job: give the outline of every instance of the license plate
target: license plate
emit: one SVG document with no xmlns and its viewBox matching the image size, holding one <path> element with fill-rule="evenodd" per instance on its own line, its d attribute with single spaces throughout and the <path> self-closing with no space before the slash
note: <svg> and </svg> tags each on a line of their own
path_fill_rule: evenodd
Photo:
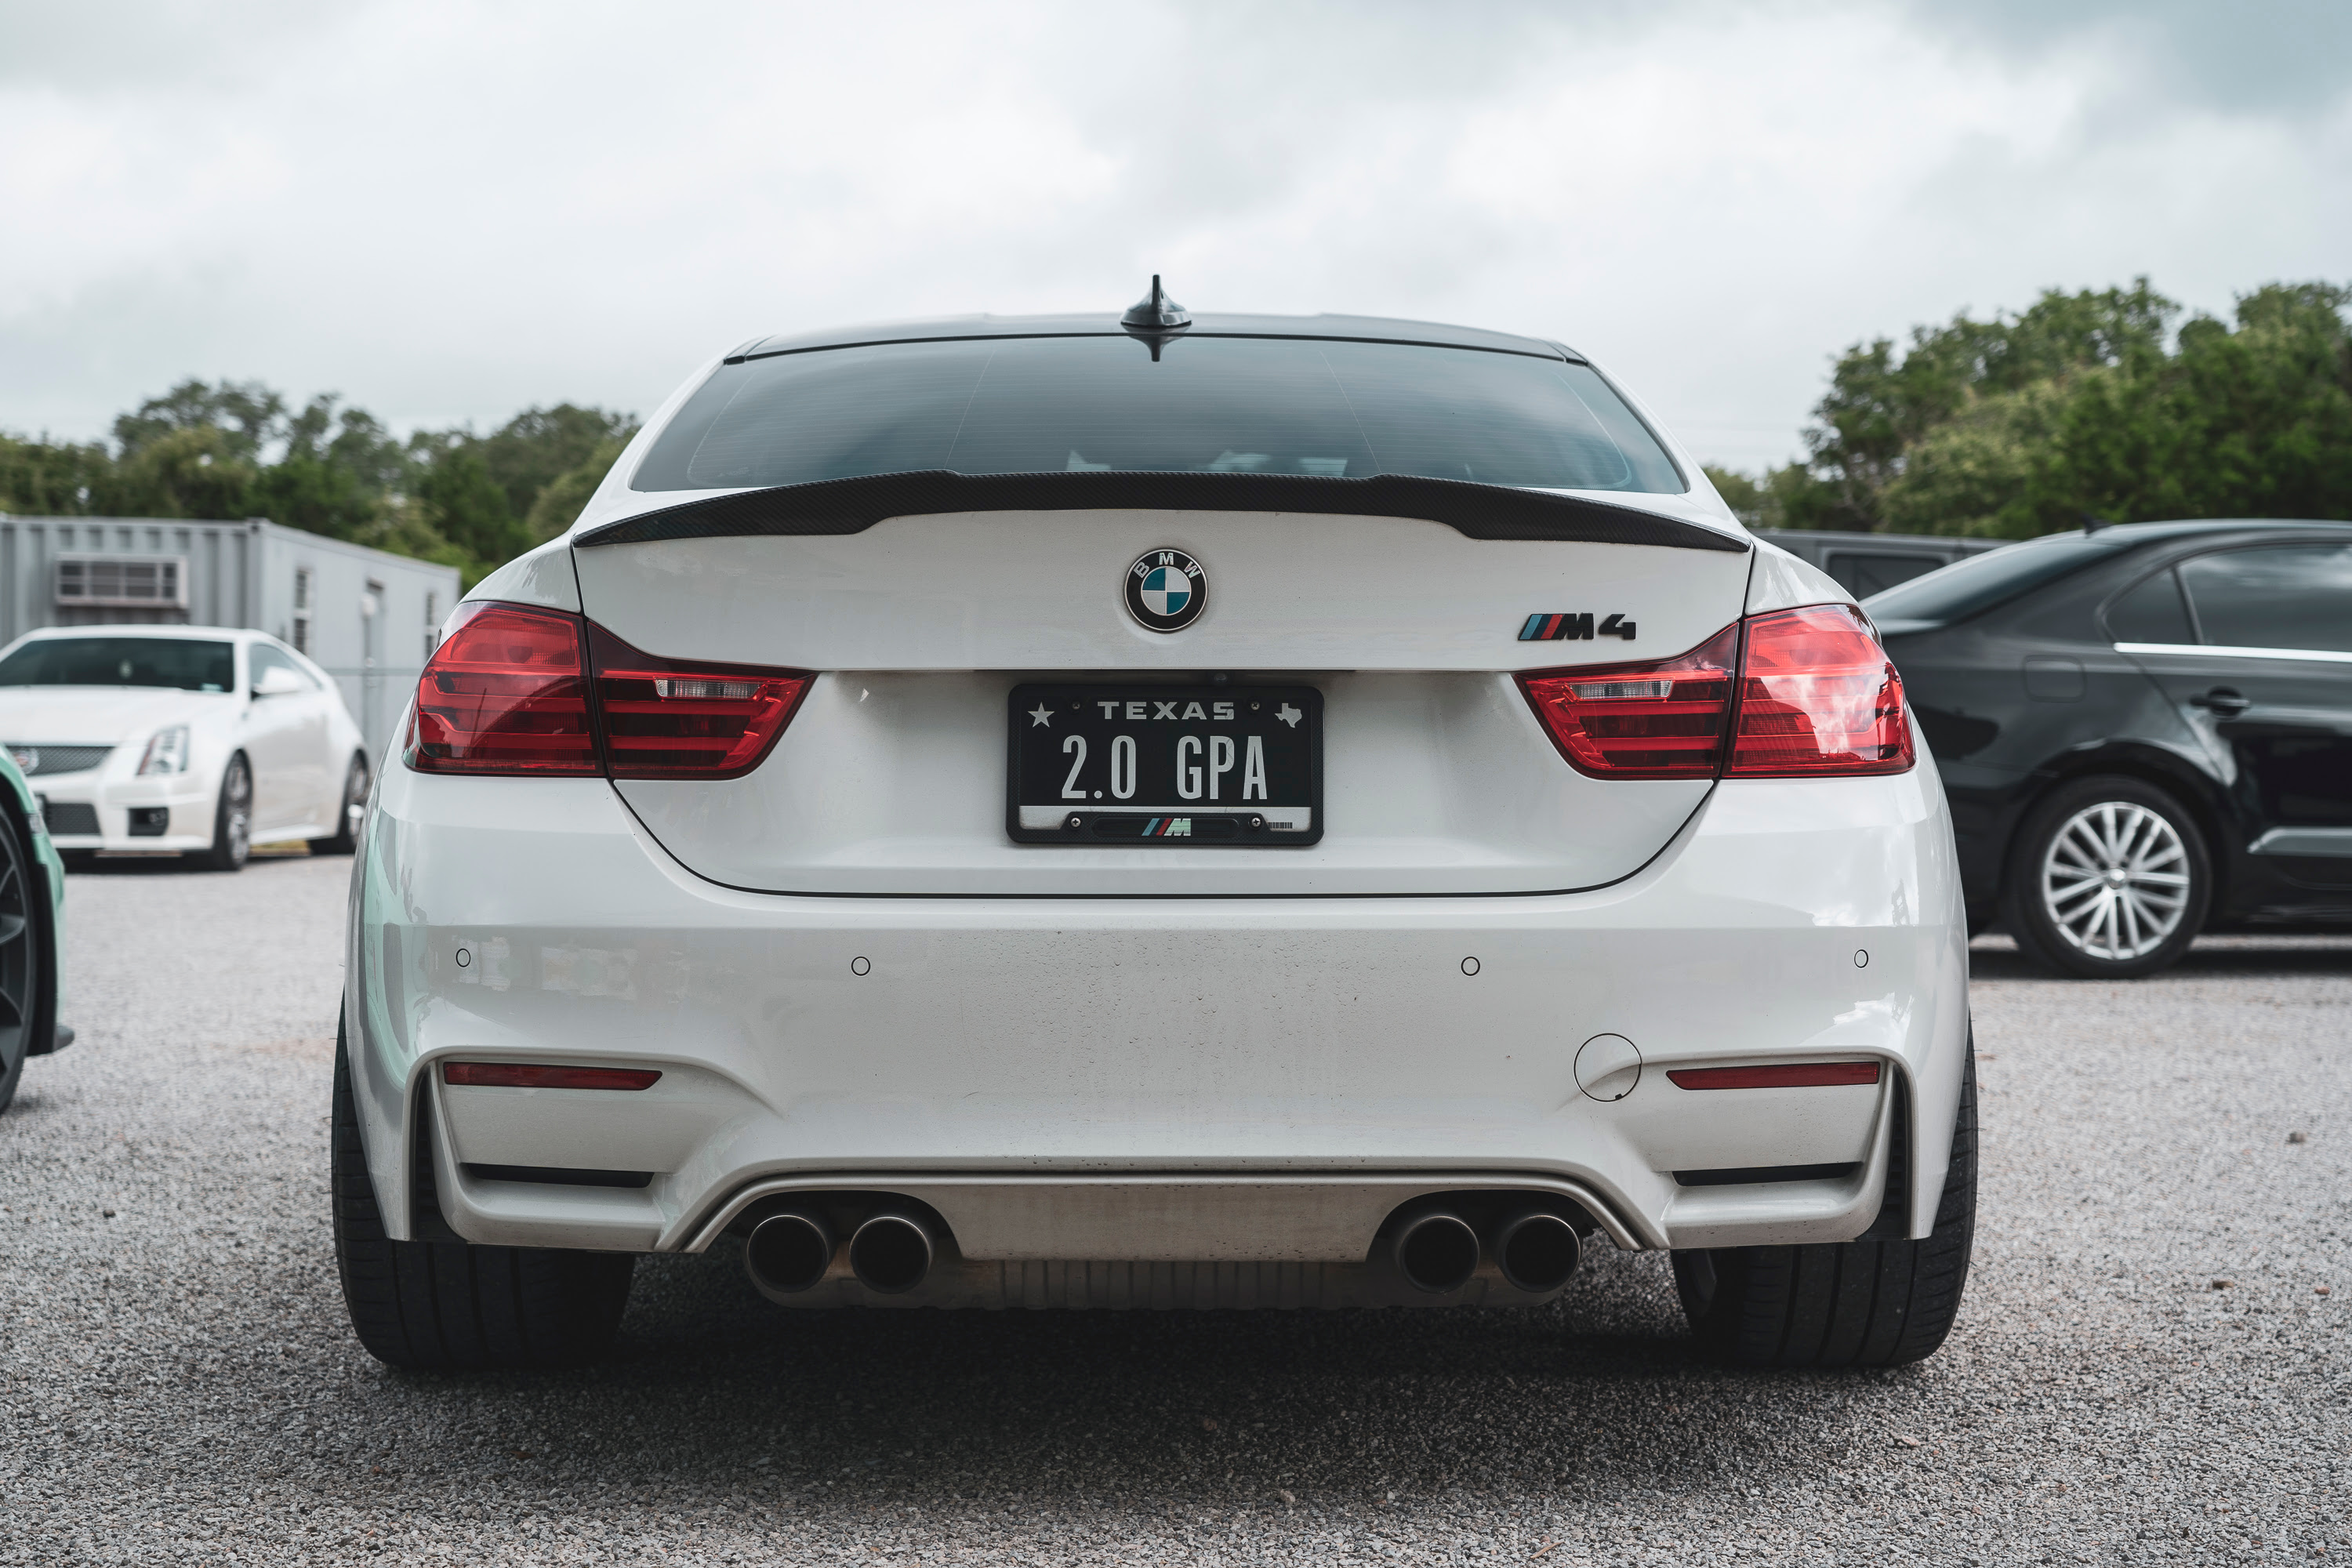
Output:
<svg viewBox="0 0 2352 1568">
<path fill-rule="evenodd" d="M 1295 847 L 1315 843 L 1321 837 L 1321 693 L 1307 686 L 1032 684 L 1017 686 L 1011 694 L 1009 831 L 1023 843 L 1241 847 Z"/>
</svg>

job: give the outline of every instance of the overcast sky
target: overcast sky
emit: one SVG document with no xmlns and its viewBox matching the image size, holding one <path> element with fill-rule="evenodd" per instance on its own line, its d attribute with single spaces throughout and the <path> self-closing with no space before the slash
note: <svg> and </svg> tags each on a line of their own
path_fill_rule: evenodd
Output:
<svg viewBox="0 0 2352 1568">
<path fill-rule="evenodd" d="M 259 378 L 297 396 L 333 389 L 396 425 L 501 422 L 522 405 L 569 399 L 647 412 L 705 356 L 762 332 L 896 316 L 1124 308 L 1157 269 L 1192 309 L 1356 312 L 1459 321 L 1557 337 L 1601 358 L 1705 457 L 1750 468 L 1791 454 L 1832 352 L 1856 339 L 2144 273 L 2189 305 L 2226 314 L 2234 294 L 2274 279 L 2352 280 L 2352 4 L 1679 4 L 881 5 L 85 4 L 0 0 L 0 429 L 92 438 L 123 408 L 185 376 Z"/>
</svg>

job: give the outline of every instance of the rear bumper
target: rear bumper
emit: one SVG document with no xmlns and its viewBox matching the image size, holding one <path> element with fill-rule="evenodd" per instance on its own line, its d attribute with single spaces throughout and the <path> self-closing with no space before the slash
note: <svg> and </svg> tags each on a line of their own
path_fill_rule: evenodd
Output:
<svg viewBox="0 0 2352 1568">
<path fill-rule="evenodd" d="M 434 778 L 385 771 L 355 870 L 347 1005 L 369 1161 L 391 1224 L 404 1235 L 421 1156 L 449 1226 L 480 1243 L 699 1250 L 762 1194 L 852 1189 L 898 1194 L 933 1207 L 968 1262 L 1358 1264 L 1395 1205 L 1430 1192 L 1522 1189 L 1575 1201 L 1622 1247 L 1690 1247 L 1847 1240 L 1878 1217 L 1898 1090 L 1913 1107 L 1909 1230 L 1925 1235 L 1948 1148 L 1967 1029 L 1965 942 L 1942 791 L 1927 765 L 1898 778 L 1724 784 L 1649 868 L 1610 889 L 1562 896 L 1170 900 L 811 898 L 740 893 L 698 879 L 661 851 L 602 781 Z M 449 1087 L 433 1065 L 449 1058 L 652 1066 L 665 1076 L 642 1093 Z M 1879 1060 L 1878 1086 L 1696 1092 L 1674 1086 L 1669 1068 L 1781 1058 Z M 1634 1041 L 1643 1064 L 1633 1093 L 1603 1102 L 1579 1088 L 1579 1047 L 1602 1033 Z M 484 1167 L 645 1173 L 641 1188 L 513 1182 Z M 1675 1173 L 1832 1166 L 1801 1179 L 1686 1185 Z"/>
</svg>

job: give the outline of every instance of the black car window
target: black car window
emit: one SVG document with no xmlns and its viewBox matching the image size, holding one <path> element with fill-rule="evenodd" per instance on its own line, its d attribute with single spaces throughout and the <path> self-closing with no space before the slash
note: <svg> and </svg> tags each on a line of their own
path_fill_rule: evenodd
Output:
<svg viewBox="0 0 2352 1568">
<path fill-rule="evenodd" d="M 1874 620 L 1883 624 L 1895 620 L 1943 625 L 1976 615 L 2109 557 L 2120 545 L 2092 536 L 2067 535 L 2030 542 L 1978 554 L 1871 596 L 1864 605 Z"/>
<path fill-rule="evenodd" d="M 1120 335 L 883 344 L 777 355 L 719 368 L 658 437 L 630 484 L 639 491 L 782 485 L 930 469 L 976 475 L 1066 471 L 1231 472 L 1353 478 L 1389 473 L 1521 487 L 1681 493 L 1686 485 L 1650 432 L 1591 367 L 1549 357 L 1392 343 L 1201 337 L 1166 342 L 1156 360 L 1146 344 Z"/>
<path fill-rule="evenodd" d="M 1944 563 L 1932 556 L 1917 554 L 1868 553 L 1836 552 L 1825 556 L 1824 571 L 1858 598 L 1874 595 L 1938 569 Z"/>
<path fill-rule="evenodd" d="M 2176 645 L 2193 644 L 2198 640 L 2174 571 L 2168 569 L 2140 582 L 2113 601 L 2105 614 L 2109 636 L 2117 642 Z"/>
<path fill-rule="evenodd" d="M 91 637 L 50 638 L 28 642 L 0 660 L 0 686 L 122 686 L 172 688 L 197 691 L 226 692 L 234 687 L 233 645 L 226 641 L 151 637 Z"/>
<path fill-rule="evenodd" d="M 2352 653 L 2352 543 L 2253 547 L 2197 556 L 2179 568 L 2207 645 Z"/>
</svg>

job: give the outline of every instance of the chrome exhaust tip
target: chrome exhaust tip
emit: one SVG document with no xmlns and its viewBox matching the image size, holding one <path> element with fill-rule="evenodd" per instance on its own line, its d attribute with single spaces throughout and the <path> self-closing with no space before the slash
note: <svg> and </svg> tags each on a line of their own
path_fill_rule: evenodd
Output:
<svg viewBox="0 0 2352 1568">
<path fill-rule="evenodd" d="M 922 1222 L 907 1214 L 892 1212 L 874 1215 L 858 1226 L 849 1243 L 849 1263 L 856 1277 L 866 1288 L 878 1294 L 895 1295 L 912 1290 L 923 1282 L 935 1258 L 935 1247 L 931 1233 Z"/>
<path fill-rule="evenodd" d="M 1436 1295 L 1458 1290 L 1471 1279 L 1479 1262 L 1480 1247 L 1475 1231 L 1461 1217 L 1448 1211 L 1422 1213 L 1404 1224 L 1396 1236 L 1392 1251 L 1399 1271 L 1415 1289 Z"/>
<path fill-rule="evenodd" d="M 800 1210 L 772 1214 L 759 1221 L 746 1239 L 744 1256 L 746 1268 L 756 1286 L 773 1294 L 795 1294 L 812 1289 L 820 1282 L 830 1267 L 835 1248 L 835 1237 L 821 1216 Z"/>
<path fill-rule="evenodd" d="M 1496 1231 L 1492 1246 L 1504 1279 L 1517 1289 L 1538 1295 L 1560 1289 L 1572 1278 L 1580 1264 L 1580 1240 L 1573 1226 L 1559 1215 L 1546 1211 L 1528 1211 L 1508 1219 Z"/>
</svg>

